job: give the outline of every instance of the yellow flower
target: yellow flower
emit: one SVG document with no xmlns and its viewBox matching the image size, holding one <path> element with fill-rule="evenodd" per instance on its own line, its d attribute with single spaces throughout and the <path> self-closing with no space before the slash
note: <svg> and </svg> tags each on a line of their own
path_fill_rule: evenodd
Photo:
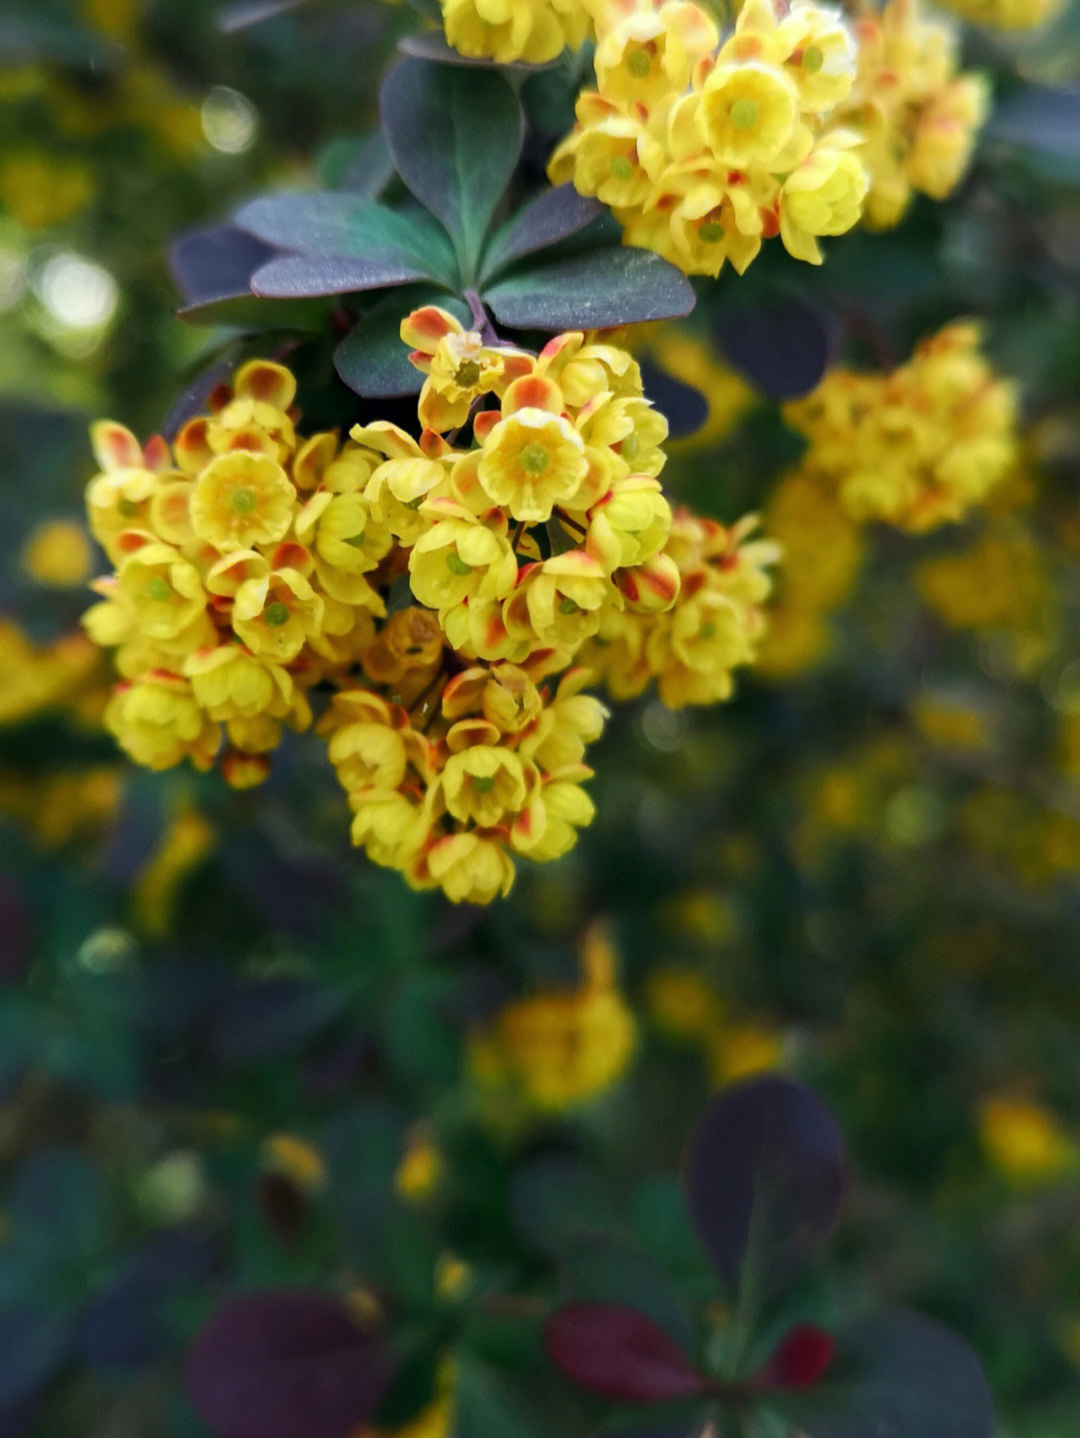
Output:
<svg viewBox="0 0 1080 1438">
<path fill-rule="evenodd" d="M 532 371 L 532 358 L 523 351 L 485 345 L 479 331 L 465 331 L 453 315 L 433 305 L 412 312 L 401 324 L 401 339 L 414 347 L 410 356 L 411 362 L 428 375 L 420 395 L 418 416 L 423 426 L 439 433 L 459 428 L 467 422 L 473 400 L 485 394 L 494 393 L 500 397 L 515 376 Z"/>
<path fill-rule="evenodd" d="M 1019 1183 L 1035 1183 L 1056 1178 L 1075 1167 L 1079 1156 L 1076 1144 L 1067 1136 L 1058 1120 L 1043 1107 L 1026 1100 L 999 1095 L 987 1098 L 979 1106 L 977 1118 L 979 1135 L 982 1145 L 996 1165 L 1010 1178 Z"/>
<path fill-rule="evenodd" d="M 441 795 L 450 814 L 461 823 L 471 822 L 482 828 L 491 828 L 514 819 L 527 806 L 539 785 L 539 774 L 533 765 L 523 763 L 517 754 L 507 749 L 485 744 L 473 744 L 448 758 L 441 777 Z"/>
<path fill-rule="evenodd" d="M 350 832 L 353 844 L 364 848 L 367 855 L 372 861 L 383 866 L 406 870 L 406 878 L 412 880 L 407 867 L 422 848 L 430 830 L 430 820 L 426 807 L 411 794 L 373 786 L 353 793 L 349 798 L 355 812 Z"/>
<path fill-rule="evenodd" d="M 437 840 L 427 852 L 424 860 L 426 872 L 452 902 L 489 903 L 498 895 L 505 897 L 511 889 L 514 878 L 514 865 L 506 851 L 500 834 L 474 829 L 469 831 L 445 836 Z"/>
<path fill-rule="evenodd" d="M 822 258 L 815 236 L 843 234 L 857 223 L 869 183 L 866 171 L 851 150 L 821 144 L 788 177 L 780 192 L 780 234 L 786 248 L 794 257 L 813 264 L 821 264 Z"/>
<path fill-rule="evenodd" d="M 208 597 L 197 569 L 169 545 L 147 542 L 124 559 L 117 571 L 116 597 L 133 618 L 138 630 L 147 637 L 158 642 L 175 640 L 203 618 Z"/>
<path fill-rule="evenodd" d="M 447 41 L 463 54 L 475 58 L 490 58 L 503 65 L 520 60 L 533 64 L 542 64 L 556 58 L 565 47 L 578 49 L 592 29 L 588 13 L 577 0 L 468 0 L 441 0 Z"/>
<path fill-rule="evenodd" d="M 415 598 L 429 607 L 443 612 L 470 600 L 500 599 L 509 593 L 517 577 L 518 568 L 516 558 L 506 535 L 488 527 L 467 510 L 447 498 L 425 501 L 421 509 L 432 525 L 413 545 L 409 557 L 410 584 Z"/>
<path fill-rule="evenodd" d="M 241 450 L 219 456 L 209 462 L 196 480 L 190 506 L 191 520 L 195 533 L 223 552 L 276 542 L 285 536 L 291 523 L 296 491 L 280 464 L 269 456 Z"/>
<path fill-rule="evenodd" d="M 684 93 L 695 65 L 715 48 L 720 40 L 714 22 L 700 6 L 681 0 L 670 0 L 654 12 L 640 11 L 629 15 L 600 38 L 594 58 L 598 89 L 627 112 L 639 105 L 650 111 L 671 97 Z"/>
<path fill-rule="evenodd" d="M 791 80 L 771 66 L 752 63 L 737 64 L 721 63 L 712 70 L 703 84 L 695 116 L 698 131 L 717 161 L 733 169 L 784 167 L 778 161 L 796 138 L 799 119 L 796 90 Z"/>
<path fill-rule="evenodd" d="M 221 721 L 253 717 L 263 713 L 282 718 L 289 710 L 293 688 L 292 678 L 279 664 L 258 658 L 238 644 L 226 644 L 215 648 L 198 650 L 188 656 L 184 663 L 184 674 L 190 680 L 193 693 L 210 718 Z"/>
<path fill-rule="evenodd" d="M 522 407 L 505 416 L 491 429 L 484 442 L 477 473 L 481 486 L 495 504 L 503 506 L 514 519 L 532 523 L 549 520 L 554 505 L 570 503 L 589 471 L 582 438 L 563 415 L 532 407 Z"/>
<path fill-rule="evenodd" d="M 91 550 L 84 527 L 71 521 L 58 519 L 45 522 L 35 527 L 24 542 L 20 554 L 21 566 L 39 584 L 59 588 L 71 588 L 83 585 L 91 572 Z"/>
<path fill-rule="evenodd" d="M 833 108 L 850 93 L 855 79 L 857 55 L 853 37 L 837 11 L 820 7 L 811 0 L 792 0 L 790 10 L 777 26 L 774 41 L 778 54 L 783 54 L 783 68 L 796 86 L 800 110 L 819 111 Z"/>
<path fill-rule="evenodd" d="M 510 635 L 533 635 L 540 646 L 546 645 L 572 654 L 582 642 L 597 630 L 604 609 L 622 603 L 617 592 L 598 561 L 583 550 L 571 550 L 523 570 L 520 583 L 504 604 L 504 619 Z"/>
<path fill-rule="evenodd" d="M 284 568 L 257 578 L 247 579 L 238 587 L 232 610 L 232 625 L 237 637 L 256 655 L 266 655 L 280 663 L 287 663 L 296 658 L 309 638 L 318 634 L 322 625 L 325 603 L 302 574 L 291 568 Z"/>
<path fill-rule="evenodd" d="M 501 1012 L 488 1035 L 479 1036 L 474 1048 L 474 1067 L 486 1046 L 496 1061 L 496 1076 L 500 1068 L 517 1078 L 532 1101 L 541 1108 L 558 1109 L 587 1101 L 610 1087 L 625 1071 L 637 1047 L 637 1030 L 632 1013 L 615 984 L 616 955 L 601 924 L 587 930 L 582 942 L 583 983 L 573 990 L 542 993 L 509 1006 Z"/>
<path fill-rule="evenodd" d="M 186 757 L 200 770 L 210 769 L 220 740 L 220 727 L 208 719 L 192 692 L 189 681 L 175 674 L 155 672 L 131 684 L 120 684 L 107 704 L 104 715 L 105 726 L 137 763 L 156 771 L 175 766 Z"/>
</svg>

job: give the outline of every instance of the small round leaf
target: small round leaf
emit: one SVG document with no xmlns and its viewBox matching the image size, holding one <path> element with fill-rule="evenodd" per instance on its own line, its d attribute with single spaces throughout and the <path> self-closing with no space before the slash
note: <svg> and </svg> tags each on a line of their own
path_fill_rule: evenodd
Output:
<svg viewBox="0 0 1080 1438">
<path fill-rule="evenodd" d="M 844 1140 L 829 1110 L 810 1090 L 780 1075 L 752 1077 L 729 1088 L 707 1107 L 691 1134 L 684 1175 L 689 1211 L 699 1238 L 712 1257 L 730 1291 L 735 1292 L 749 1264 L 756 1293 L 762 1298 L 781 1291 L 803 1270 L 833 1226 L 846 1182 L 847 1164 Z"/>
<path fill-rule="evenodd" d="M 357 1327 L 341 1304 L 326 1294 L 300 1290 L 265 1290 L 238 1298 L 217 1313 L 198 1335 L 187 1358 L 186 1391 L 203 1419 L 224 1438 L 339 1438 L 367 1423 L 386 1389 L 396 1364 L 390 1350 Z"/>
</svg>

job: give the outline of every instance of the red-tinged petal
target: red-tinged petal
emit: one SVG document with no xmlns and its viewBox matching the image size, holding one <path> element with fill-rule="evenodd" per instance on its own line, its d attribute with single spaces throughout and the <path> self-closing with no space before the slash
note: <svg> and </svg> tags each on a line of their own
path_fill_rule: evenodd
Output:
<svg viewBox="0 0 1080 1438">
<path fill-rule="evenodd" d="M 507 389 L 503 397 L 502 412 L 504 418 L 522 408 L 540 409 L 556 415 L 562 412 L 564 405 L 562 393 L 558 385 L 540 374 L 528 374 L 514 381 Z"/>
<path fill-rule="evenodd" d="M 103 470 L 110 471 L 126 468 L 143 468 L 142 448 L 134 434 L 124 426 L 110 420 L 103 420 L 93 424 L 90 431 L 92 448 L 96 459 Z"/>
</svg>

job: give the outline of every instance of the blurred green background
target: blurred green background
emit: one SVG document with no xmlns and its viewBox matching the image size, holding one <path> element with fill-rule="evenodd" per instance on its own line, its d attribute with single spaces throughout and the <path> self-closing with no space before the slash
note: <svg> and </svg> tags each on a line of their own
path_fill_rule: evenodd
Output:
<svg viewBox="0 0 1080 1438">
<path fill-rule="evenodd" d="M 720 1082 L 771 1065 L 810 1083 L 833 1108 L 850 1142 L 856 1178 L 829 1272 L 837 1294 L 869 1293 L 941 1316 L 977 1348 L 997 1398 L 1003 1438 L 1065 1438 L 1080 1426 L 1080 136 L 1042 122 L 1028 85 L 1080 86 L 1079 8 L 1033 38 L 966 37 L 970 60 L 993 74 L 998 107 L 964 188 L 945 205 L 918 204 L 899 231 L 834 240 L 822 272 L 761 260 L 820 304 L 870 315 L 885 350 L 901 360 L 917 338 L 958 315 L 979 315 L 994 362 L 1023 386 L 1024 464 L 982 514 L 922 539 L 828 523 L 783 478 L 800 448 L 775 409 L 724 371 L 710 343 L 710 299 L 685 328 L 649 331 L 649 354 L 705 391 L 711 419 L 699 436 L 673 443 L 664 485 L 725 522 L 756 509 L 790 553 L 763 662 L 718 710 L 669 712 L 653 699 L 618 707 L 593 755 L 598 819 L 559 864 L 521 871 L 509 901 L 476 913 L 412 893 L 348 849 L 346 804 L 315 745 L 290 737 L 266 786 L 244 794 L 186 770 L 149 776 L 124 763 L 97 724 L 110 678 L 77 627 L 99 559 L 82 529 L 81 492 L 94 470 L 86 426 L 109 415 L 147 438 L 226 337 L 179 323 L 164 254 L 177 232 L 217 221 L 255 192 L 331 182 L 373 115 L 375 81 L 410 13 L 377 4 L 307 5 L 251 21 L 250 7 L 161 0 L 7 0 L 0 18 L 0 1241 L 0 1369 L 35 1438 L 202 1433 L 177 1379 L 185 1341 L 227 1292 L 276 1281 L 415 1292 L 451 1305 L 469 1270 L 526 1290 L 541 1270 L 513 1209 L 514 1175 L 541 1143 L 567 1145 L 621 1184 L 674 1172 L 690 1119 Z M 132 1266 L 176 1233 L 186 1246 L 133 1288 Z M 413 1390 L 423 1409 L 438 1383 L 432 1365 Z"/>
</svg>

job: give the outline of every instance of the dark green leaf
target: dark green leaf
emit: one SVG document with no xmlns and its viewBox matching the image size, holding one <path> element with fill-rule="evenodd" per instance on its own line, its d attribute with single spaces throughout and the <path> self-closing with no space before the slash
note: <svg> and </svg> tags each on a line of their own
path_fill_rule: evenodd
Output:
<svg viewBox="0 0 1080 1438">
<path fill-rule="evenodd" d="M 453 239 L 465 284 L 471 283 L 489 223 L 516 166 L 523 140 L 524 120 L 520 105 L 508 81 L 495 70 L 481 70 L 406 58 L 394 65 L 380 91 L 380 116 L 397 169 L 409 190 L 440 220 Z"/>
<path fill-rule="evenodd" d="M 252 277 L 251 286 L 255 296 L 283 299 L 306 298 L 354 293 L 432 278 L 427 271 L 403 252 L 388 249 L 362 258 L 312 254 L 279 256 L 261 267 Z"/>
<path fill-rule="evenodd" d="M 345 192 L 324 191 L 307 195 L 280 195 L 259 198 L 242 207 L 235 217 L 236 226 L 275 248 L 332 256 L 366 259 L 372 252 L 394 251 L 406 254 L 419 264 L 424 274 L 434 274 L 449 284 L 453 280 L 451 255 L 445 236 L 424 216 L 408 217 L 370 200 Z"/>
<path fill-rule="evenodd" d="M 340 377 L 355 392 L 367 398 L 382 398 L 418 393 L 425 377 L 408 361 L 408 348 L 400 339 L 400 323 L 411 310 L 425 304 L 437 304 L 453 313 L 465 325 L 471 319 L 467 306 L 450 296 L 436 291 L 410 292 L 403 289 L 375 311 L 361 319 L 336 349 L 333 361 Z"/>
<path fill-rule="evenodd" d="M 317 170 L 326 189 L 351 192 L 362 198 L 377 199 L 395 173 L 392 159 L 383 131 L 377 129 L 359 138 L 341 136 L 329 142 L 320 153 L 317 163 Z"/>
<path fill-rule="evenodd" d="M 694 290 L 685 276 L 674 266 L 648 250 L 619 246 L 564 259 L 504 278 L 485 290 L 483 297 L 503 324 L 516 328 L 552 330 L 601 328 L 685 315 L 694 307 Z"/>
<path fill-rule="evenodd" d="M 890 1438 L 992 1438 L 995 1425 L 991 1396 L 975 1354 L 961 1338 L 937 1322 L 914 1313 L 896 1309 L 852 1324 L 837 1334 L 837 1349 L 826 1380 L 805 1393 L 774 1394 L 773 1405 L 810 1438 L 863 1438 L 869 1434 L 888 1434 Z"/>
<path fill-rule="evenodd" d="M 512 1202 L 515 1223 L 526 1239 L 542 1252 L 558 1255 L 564 1252 L 569 1244 L 585 1235 L 610 1235 L 622 1228 L 622 1219 L 613 1186 L 603 1174 L 580 1158 L 569 1153 L 548 1153 L 523 1166 L 513 1177 Z"/>
<path fill-rule="evenodd" d="M 485 280 L 516 260 L 543 249 L 580 231 L 602 212 L 602 206 L 594 199 L 580 195 L 570 183 L 541 193 L 519 210 L 492 237 L 485 250 L 482 275 Z"/>
</svg>

